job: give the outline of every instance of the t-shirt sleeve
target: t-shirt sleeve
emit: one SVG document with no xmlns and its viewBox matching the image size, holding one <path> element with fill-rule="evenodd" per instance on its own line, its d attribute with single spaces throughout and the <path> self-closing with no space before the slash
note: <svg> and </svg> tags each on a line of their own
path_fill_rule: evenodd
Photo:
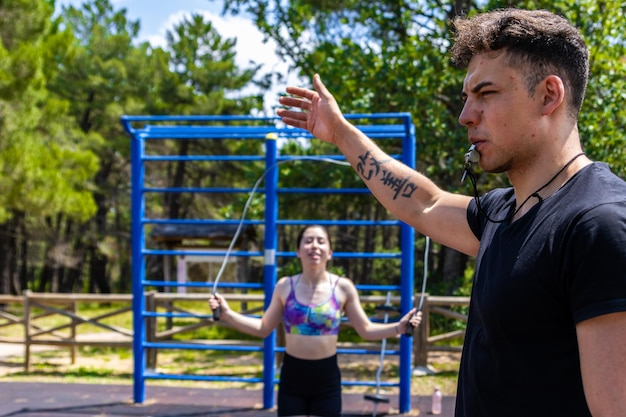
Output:
<svg viewBox="0 0 626 417">
<path fill-rule="evenodd" d="M 468 206 L 467 213 L 467 219 L 470 229 L 480 241 L 487 222 L 487 215 L 492 219 L 499 221 L 506 218 L 510 209 L 511 199 L 514 192 L 510 189 L 495 189 L 479 197 L 479 201 L 474 197 Z"/>
<path fill-rule="evenodd" d="M 569 288 L 569 297 L 573 318 L 576 323 L 605 314 L 626 311 L 626 203 L 612 203 L 598 206 L 582 215 L 572 227 L 569 250 L 563 251 L 566 255 L 563 279 L 567 282 L 566 288 Z"/>
</svg>

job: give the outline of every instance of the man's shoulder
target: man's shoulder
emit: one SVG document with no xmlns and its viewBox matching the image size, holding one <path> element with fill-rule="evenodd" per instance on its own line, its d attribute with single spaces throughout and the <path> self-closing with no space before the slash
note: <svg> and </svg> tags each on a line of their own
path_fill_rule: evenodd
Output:
<svg viewBox="0 0 626 417">
<path fill-rule="evenodd" d="M 572 185 L 572 192 L 568 193 L 572 198 L 585 200 L 592 205 L 601 205 L 609 203 L 622 203 L 626 202 L 626 181 L 613 173 L 607 164 L 600 162 L 595 162 L 584 168 L 570 181 Z"/>
</svg>

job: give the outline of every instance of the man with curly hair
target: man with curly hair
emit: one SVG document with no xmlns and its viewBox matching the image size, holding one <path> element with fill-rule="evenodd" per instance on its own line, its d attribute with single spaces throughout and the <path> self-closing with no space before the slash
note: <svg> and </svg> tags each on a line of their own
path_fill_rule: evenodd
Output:
<svg viewBox="0 0 626 417">
<path fill-rule="evenodd" d="M 466 128 L 472 151 L 466 155 L 466 170 L 476 161 L 485 172 L 506 173 L 512 187 L 492 190 L 483 195 L 466 196 L 443 191 L 429 179 L 383 152 L 378 146 L 344 118 L 337 103 L 316 74 L 312 89 L 289 87 L 279 102 L 288 107 L 277 111 L 287 125 L 307 129 L 316 138 L 336 145 L 380 202 L 396 216 L 435 241 L 477 258 L 456 399 L 456 417 L 626 417 L 626 183 L 611 172 L 606 164 L 590 160 L 583 151 L 577 124 L 589 75 L 589 52 L 579 31 L 564 18 L 546 11 L 529 11 L 510 8 L 456 19 L 452 63 L 467 71 L 462 90 L 464 105 L 458 121 Z M 407 180 L 410 192 L 397 194 L 384 179 L 390 176 Z"/>
</svg>

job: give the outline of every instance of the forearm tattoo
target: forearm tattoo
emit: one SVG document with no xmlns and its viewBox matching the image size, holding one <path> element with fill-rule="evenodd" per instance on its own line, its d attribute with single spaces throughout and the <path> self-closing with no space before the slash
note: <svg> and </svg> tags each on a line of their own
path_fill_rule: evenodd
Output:
<svg viewBox="0 0 626 417">
<path fill-rule="evenodd" d="M 394 191 L 393 198 L 395 200 L 399 197 L 410 198 L 415 191 L 417 190 L 418 186 L 409 180 L 409 177 L 403 178 L 395 176 L 393 172 L 382 167 L 392 158 L 383 161 L 379 161 L 370 155 L 370 151 L 368 151 L 358 157 L 358 161 L 356 165 L 356 170 L 365 182 L 377 179 Z"/>
</svg>

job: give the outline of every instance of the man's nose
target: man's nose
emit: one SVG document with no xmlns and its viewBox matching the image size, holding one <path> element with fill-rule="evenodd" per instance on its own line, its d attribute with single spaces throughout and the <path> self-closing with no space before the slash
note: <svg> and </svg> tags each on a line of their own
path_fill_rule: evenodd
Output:
<svg viewBox="0 0 626 417">
<path fill-rule="evenodd" d="M 467 127 L 477 125 L 479 116 L 477 112 L 473 107 L 469 99 L 465 103 L 458 118 L 460 125 Z"/>
</svg>

